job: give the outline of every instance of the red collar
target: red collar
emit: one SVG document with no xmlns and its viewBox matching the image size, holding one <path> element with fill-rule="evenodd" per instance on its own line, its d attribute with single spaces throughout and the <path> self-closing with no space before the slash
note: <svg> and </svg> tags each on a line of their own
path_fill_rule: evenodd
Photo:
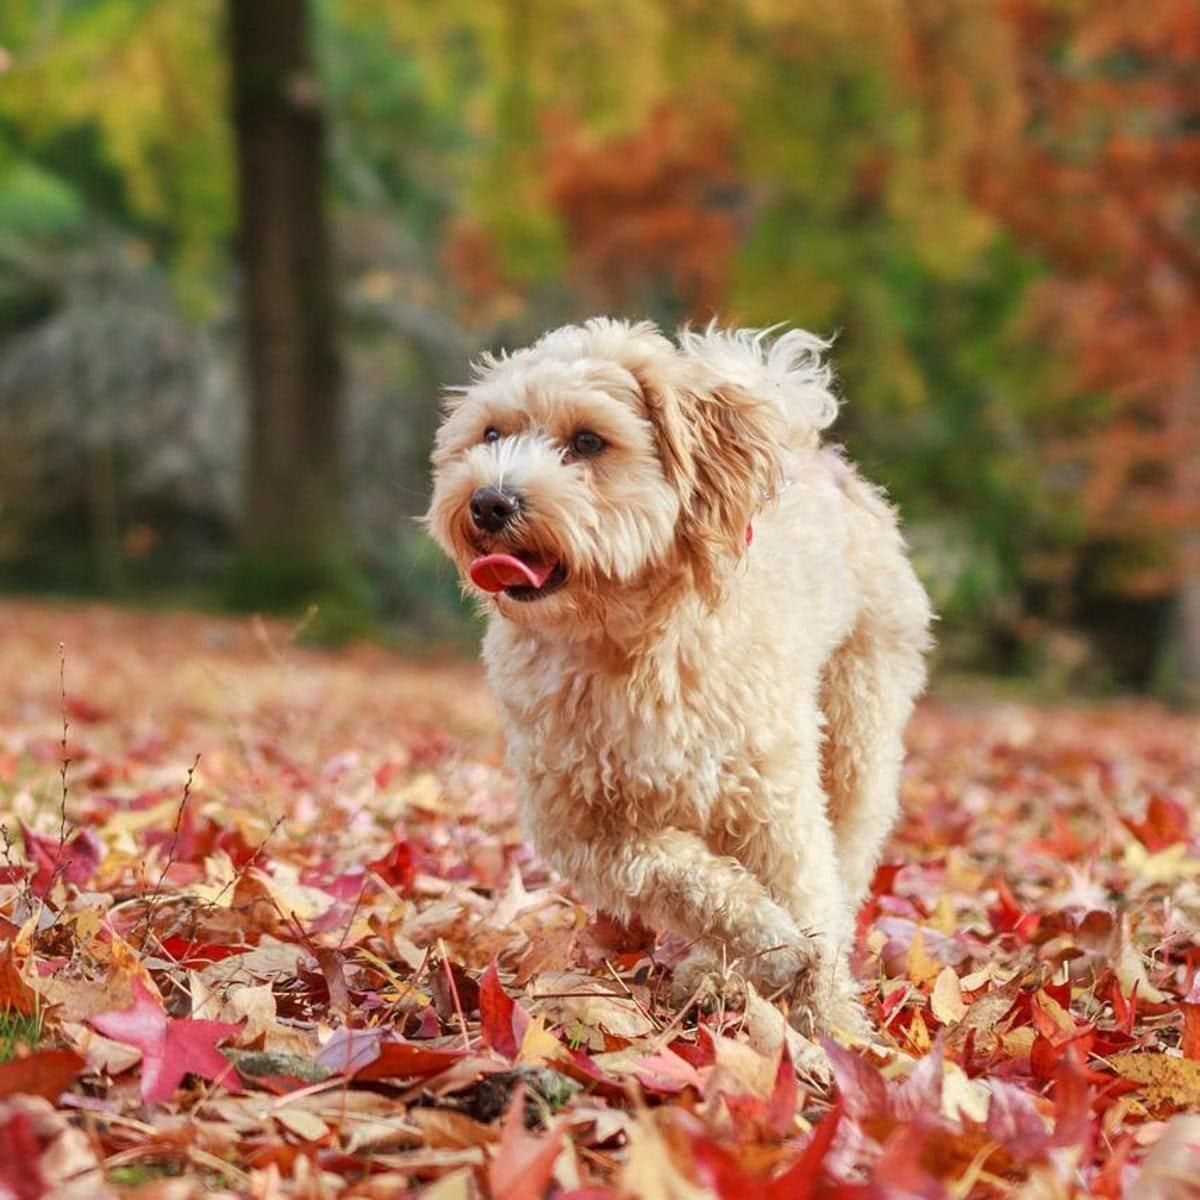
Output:
<svg viewBox="0 0 1200 1200">
<path fill-rule="evenodd" d="M 748 547 L 752 544 L 753 538 L 753 528 L 752 523 L 748 523 L 746 530 L 746 544 Z"/>
</svg>

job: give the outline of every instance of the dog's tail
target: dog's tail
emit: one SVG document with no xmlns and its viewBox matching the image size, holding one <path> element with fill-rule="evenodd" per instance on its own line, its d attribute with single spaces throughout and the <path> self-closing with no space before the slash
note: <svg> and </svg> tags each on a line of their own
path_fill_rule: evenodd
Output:
<svg viewBox="0 0 1200 1200">
<path fill-rule="evenodd" d="M 744 389 L 778 406 L 787 421 L 788 440 L 794 447 L 815 445 L 821 432 L 835 420 L 839 404 L 833 390 L 834 374 L 823 355 L 832 343 L 804 330 L 792 329 L 774 337 L 779 326 L 763 329 L 721 330 L 714 321 L 701 331 L 684 328 L 679 334 L 680 350 L 705 364 L 723 381 Z"/>
</svg>

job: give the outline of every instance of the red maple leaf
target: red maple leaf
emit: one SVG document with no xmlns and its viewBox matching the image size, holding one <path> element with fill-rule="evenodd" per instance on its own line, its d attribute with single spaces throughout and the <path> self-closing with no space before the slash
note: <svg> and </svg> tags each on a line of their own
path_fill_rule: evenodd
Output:
<svg viewBox="0 0 1200 1200">
<path fill-rule="evenodd" d="M 480 999 L 481 1033 L 485 1044 L 511 1060 L 517 1056 L 530 1020 L 528 1013 L 507 994 L 500 983 L 497 965 L 493 960 L 480 979 Z"/>
<path fill-rule="evenodd" d="M 89 829 L 80 830 L 71 838 L 65 841 L 39 834 L 29 828 L 21 822 L 26 857 L 35 870 L 29 884 L 36 896 L 44 896 L 58 877 L 80 886 L 89 881 L 101 861 L 103 848 L 97 836 Z"/>
<path fill-rule="evenodd" d="M 1174 844 L 1187 841 L 1189 836 L 1189 812 L 1185 805 L 1173 797 L 1156 792 L 1151 797 L 1141 822 L 1121 817 L 1122 822 L 1150 852 L 1158 852 Z"/>
<path fill-rule="evenodd" d="M 1028 943 L 1033 937 L 1037 930 L 1041 920 L 1038 914 L 1023 909 L 1016 900 L 1004 879 L 998 879 L 996 883 L 997 903 L 987 910 L 993 929 L 1014 934 L 1020 943 Z"/>
<path fill-rule="evenodd" d="M 130 1008 L 90 1017 L 90 1025 L 107 1036 L 142 1051 L 141 1094 L 146 1103 L 165 1102 L 171 1098 L 185 1075 L 189 1073 L 220 1083 L 231 1092 L 243 1091 L 232 1064 L 216 1049 L 217 1043 L 241 1031 L 242 1025 L 206 1020 L 168 1018 L 159 1001 L 140 979 L 133 980 L 134 1003 Z"/>
</svg>

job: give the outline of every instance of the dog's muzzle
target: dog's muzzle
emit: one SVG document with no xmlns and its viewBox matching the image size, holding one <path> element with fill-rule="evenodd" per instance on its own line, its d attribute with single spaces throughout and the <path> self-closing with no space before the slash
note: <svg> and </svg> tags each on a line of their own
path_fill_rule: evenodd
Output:
<svg viewBox="0 0 1200 1200">
<path fill-rule="evenodd" d="M 516 495 L 493 486 L 477 489 L 472 496 L 469 508 L 473 523 L 481 530 L 494 534 L 499 532 L 517 515 L 520 505 Z"/>
</svg>

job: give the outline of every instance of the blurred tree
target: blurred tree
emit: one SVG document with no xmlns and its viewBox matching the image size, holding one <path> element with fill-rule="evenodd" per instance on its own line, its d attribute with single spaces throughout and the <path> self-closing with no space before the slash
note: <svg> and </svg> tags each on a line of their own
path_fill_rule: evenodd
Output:
<svg viewBox="0 0 1200 1200">
<path fill-rule="evenodd" d="M 232 160 L 227 115 L 222 99 L 225 59 L 220 43 L 220 0 L 194 0 L 187 4 L 149 3 L 145 0 L 77 0 L 71 3 L 28 4 L 27 0 L 0 0 L 0 45 L 10 57 L 0 92 L 0 121 L 20 132 L 22 147 L 43 169 L 63 178 L 88 202 L 90 213 L 143 238 L 156 257 L 170 265 L 178 293 L 192 315 L 211 312 L 220 302 L 220 273 L 214 270 L 227 240 L 232 208 Z"/>
<path fill-rule="evenodd" d="M 971 176 L 975 195 L 1048 259 L 1053 273 L 1032 295 L 1035 328 L 1071 350 L 1075 367 L 1039 423 L 1048 431 L 1051 463 L 1061 482 L 1074 491 L 1094 545 L 1092 576 L 1077 582 L 1095 592 L 1175 597 L 1166 650 L 1167 679 L 1200 700 L 1200 264 L 1199 137 L 1200 10 L 1192 0 L 1148 0 L 1134 7 L 1121 0 L 1098 0 L 1085 6 L 1054 0 L 1015 0 L 1003 9 L 1016 55 L 1024 118 L 1010 136 L 979 144 Z"/>
<path fill-rule="evenodd" d="M 745 206 L 744 186 L 734 170 L 729 116 L 719 109 L 687 114 L 679 106 L 664 104 L 632 135 L 594 143 L 579 125 L 561 114 L 547 120 L 547 182 L 550 198 L 564 225 L 577 286 L 601 308 L 648 313 L 667 325 L 689 317 L 704 321 L 715 316 L 728 293 L 730 269 L 739 234 L 738 210 Z"/>
<path fill-rule="evenodd" d="M 324 194 L 322 97 L 309 49 L 308 14 L 304 0 L 228 0 L 234 129 L 237 151 L 239 257 L 243 266 L 244 336 L 250 383 L 251 422 L 243 539 L 248 558 L 241 578 L 259 577 L 253 586 L 282 589 L 277 599 L 285 603 L 324 585 L 327 572 L 339 569 L 348 549 L 342 490 L 341 373 L 337 333 L 337 311 Z"/>
</svg>

